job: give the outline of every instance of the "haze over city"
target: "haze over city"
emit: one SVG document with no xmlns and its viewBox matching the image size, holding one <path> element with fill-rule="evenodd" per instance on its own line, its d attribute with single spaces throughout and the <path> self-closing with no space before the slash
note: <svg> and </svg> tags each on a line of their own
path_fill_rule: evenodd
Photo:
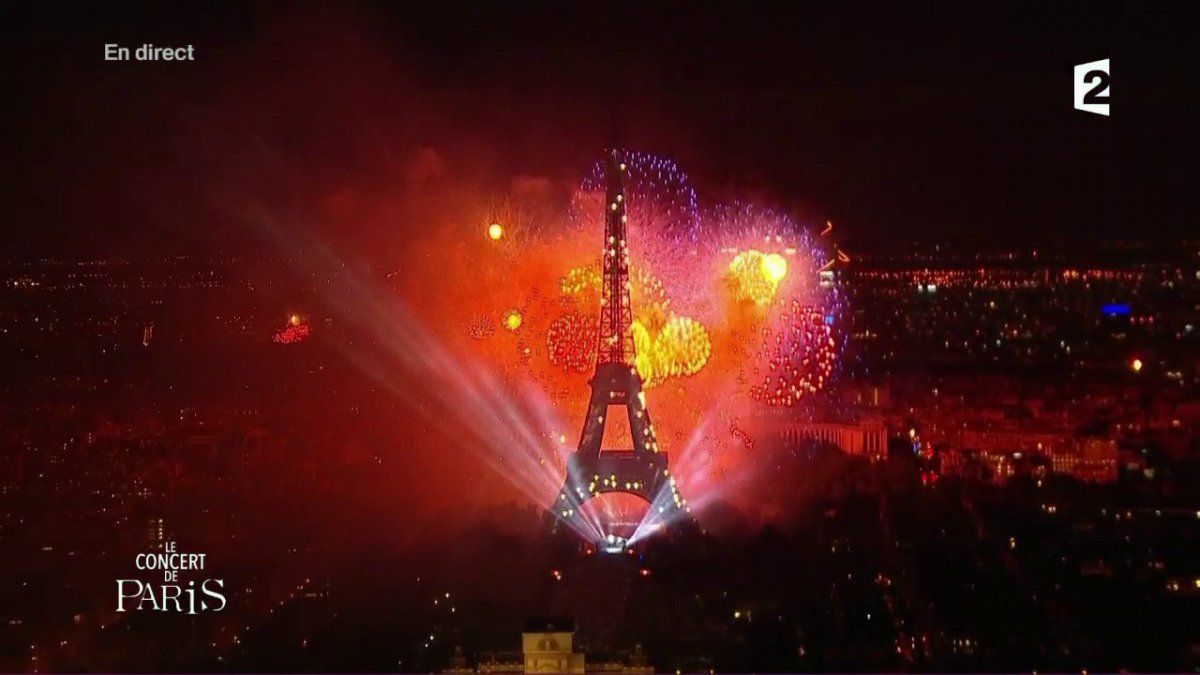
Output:
<svg viewBox="0 0 1200 675">
<path fill-rule="evenodd" d="M 7 89 L 0 287 L 0 670 L 33 672 L 437 672 L 1186 671 L 1200 667 L 1200 448 L 1200 242 L 1187 183 L 1196 174 L 1193 10 L 1118 3 L 927 9 L 801 5 L 782 11 L 661 5 L 486 6 L 307 3 L 62 9 L 10 5 L 1 10 Z M 1110 116 L 1072 108 L 1072 67 L 1111 60 Z"/>
</svg>

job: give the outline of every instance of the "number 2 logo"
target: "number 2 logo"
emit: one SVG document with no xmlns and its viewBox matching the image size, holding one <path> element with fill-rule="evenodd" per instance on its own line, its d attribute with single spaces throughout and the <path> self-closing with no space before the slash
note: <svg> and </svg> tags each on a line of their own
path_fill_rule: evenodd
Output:
<svg viewBox="0 0 1200 675">
<path fill-rule="evenodd" d="M 1105 116 L 1110 116 L 1110 59 L 1104 59 L 1074 66 L 1074 84 L 1073 88 L 1075 109 Z"/>
</svg>

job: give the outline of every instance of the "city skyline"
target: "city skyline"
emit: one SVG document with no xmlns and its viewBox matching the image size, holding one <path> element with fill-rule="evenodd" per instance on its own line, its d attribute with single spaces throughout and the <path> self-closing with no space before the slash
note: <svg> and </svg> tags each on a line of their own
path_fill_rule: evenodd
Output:
<svg viewBox="0 0 1200 675">
<path fill-rule="evenodd" d="M 0 268 L 0 670 L 16 672 L 416 672 L 467 673 L 844 672 L 1192 672 L 1200 665 L 1200 215 L 1188 183 L 1197 173 L 1192 49 L 1200 22 L 1191 6 L 1118 3 L 877 8 L 800 3 L 786 8 L 666 5 L 404 5 L 317 3 L 57 8 L 12 4 L 0 8 L 0 75 L 7 86 Z"/>
</svg>

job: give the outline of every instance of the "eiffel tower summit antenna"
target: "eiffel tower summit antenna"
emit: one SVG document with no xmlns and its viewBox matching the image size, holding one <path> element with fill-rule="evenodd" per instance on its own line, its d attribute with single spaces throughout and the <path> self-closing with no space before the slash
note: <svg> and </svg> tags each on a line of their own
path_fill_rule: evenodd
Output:
<svg viewBox="0 0 1200 675">
<path fill-rule="evenodd" d="M 578 448 L 568 459 L 565 482 L 552 509 L 562 520 L 572 522 L 579 531 L 590 531 L 581 510 L 583 503 L 603 493 L 622 492 L 635 495 L 650 503 L 650 508 L 661 514 L 686 508 L 686 501 L 681 498 L 669 470 L 668 454 L 660 450 L 636 365 L 636 353 L 632 330 L 633 313 L 630 297 L 627 201 L 623 183 L 629 169 L 622 152 L 614 147 L 606 152 L 606 174 L 605 226 L 602 259 L 602 287 L 595 373 L 589 382 L 592 390 Z M 614 408 L 627 414 L 633 448 L 602 450 L 606 424 Z M 627 542 L 613 533 L 600 533 L 604 540 L 596 543 L 609 552 L 622 550 Z"/>
</svg>

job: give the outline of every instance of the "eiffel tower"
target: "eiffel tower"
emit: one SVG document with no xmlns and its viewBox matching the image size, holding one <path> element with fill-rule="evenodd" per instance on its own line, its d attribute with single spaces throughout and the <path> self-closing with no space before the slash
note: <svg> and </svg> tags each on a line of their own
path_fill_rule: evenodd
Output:
<svg viewBox="0 0 1200 675">
<path fill-rule="evenodd" d="M 589 381 L 592 390 L 578 448 L 568 459 L 565 483 L 553 508 L 557 515 L 579 528 L 587 528 L 580 507 L 584 502 L 602 493 L 623 492 L 640 497 L 661 513 L 686 508 L 686 503 L 679 495 L 669 471 L 667 454 L 660 451 L 635 363 L 630 294 L 626 201 L 623 189 L 623 178 L 628 168 L 614 148 L 607 154 L 605 224 L 598 347 L 595 373 Z M 622 407 L 627 415 L 633 448 L 601 450 L 607 421 L 614 408 L 619 415 Z M 624 540 L 609 534 L 607 540 L 599 543 L 608 548 L 623 548 Z"/>
</svg>

